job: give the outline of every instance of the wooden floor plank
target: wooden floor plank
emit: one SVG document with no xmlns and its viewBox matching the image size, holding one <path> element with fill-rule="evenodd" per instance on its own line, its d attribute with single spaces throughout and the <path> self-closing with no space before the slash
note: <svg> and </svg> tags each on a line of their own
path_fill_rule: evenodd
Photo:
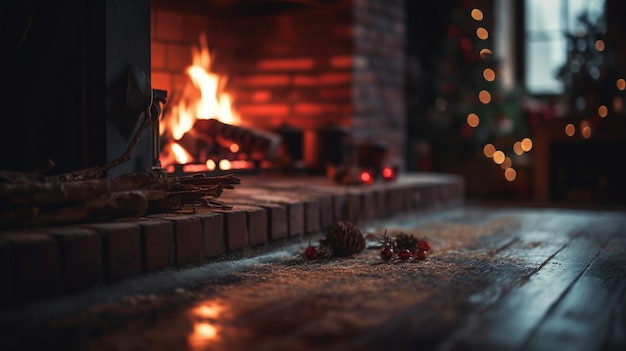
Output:
<svg viewBox="0 0 626 351">
<path fill-rule="evenodd" d="M 603 248 L 578 280 L 574 284 L 548 317 L 543 321 L 522 349 L 531 351 L 540 350 L 559 350 L 578 351 L 608 349 L 626 349 L 623 337 L 625 315 L 614 310 L 614 306 L 618 306 L 624 302 L 624 295 L 626 287 L 626 236 L 620 234 L 626 227 L 622 221 L 621 228 L 614 232 L 614 236 Z"/>
<path fill-rule="evenodd" d="M 579 223 L 572 228 L 572 222 L 558 217 L 550 231 L 534 231 L 526 233 L 524 238 L 547 248 L 547 252 L 536 247 L 533 251 L 533 259 L 539 259 L 543 256 L 550 254 L 550 250 L 556 248 L 564 240 L 569 240 L 563 247 L 552 253 L 529 278 L 505 296 L 476 320 L 468 325 L 458 336 L 441 348 L 448 350 L 480 349 L 485 350 L 516 350 L 521 347 L 538 324 L 567 290 L 578 278 L 597 254 L 601 248 L 618 227 L 619 223 L 601 220 L 589 221 L 584 225 L 585 230 L 575 230 Z M 563 233 L 562 228 L 573 229 Z M 587 235 L 592 228 L 594 235 Z"/>
<path fill-rule="evenodd" d="M 503 229 L 480 238 L 476 247 L 467 248 L 485 257 L 495 255 L 506 260 L 517 261 L 519 265 L 529 267 L 518 271 L 496 271 L 489 265 L 483 267 L 484 271 L 474 273 L 494 280 L 484 290 L 469 297 L 473 304 L 473 311 L 468 311 L 468 315 L 482 316 L 485 310 L 496 302 L 515 286 L 524 281 L 534 273 L 569 241 L 568 233 L 579 231 L 589 220 L 589 216 L 574 214 L 531 211 L 520 216 L 520 212 L 508 213 L 504 211 L 485 209 L 473 209 L 467 213 L 460 213 L 456 216 L 445 219 L 449 222 L 478 225 L 493 220 L 509 217 L 520 219 L 521 225 Z M 430 306 L 416 305 L 397 314 L 397 316 L 381 326 L 360 335 L 349 343 L 337 345 L 333 350 L 374 350 L 390 347 L 397 349 L 406 349 L 407 335 L 418 340 L 436 339 L 442 335 L 427 335 L 436 333 L 437 315 L 440 311 L 430 311 Z M 431 315 L 434 319 L 430 326 L 426 325 L 428 318 L 424 315 Z M 443 351 L 454 343 L 440 346 Z M 403 344 L 395 344 L 394 340 L 401 340 Z"/>
</svg>

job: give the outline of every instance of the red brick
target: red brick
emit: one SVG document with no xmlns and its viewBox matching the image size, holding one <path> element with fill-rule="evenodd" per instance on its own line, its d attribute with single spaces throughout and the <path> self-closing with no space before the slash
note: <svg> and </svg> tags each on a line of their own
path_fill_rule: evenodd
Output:
<svg viewBox="0 0 626 351">
<path fill-rule="evenodd" d="M 343 194 L 333 195 L 333 222 L 343 221 L 348 219 L 348 215 L 347 210 L 348 204 L 347 195 Z"/>
<path fill-rule="evenodd" d="M 324 196 L 318 198 L 320 218 L 320 230 L 324 230 L 331 227 L 333 223 L 334 219 L 333 208 L 333 198 L 330 196 Z"/>
<path fill-rule="evenodd" d="M 174 248 L 173 225 L 170 221 L 162 220 L 147 220 L 138 223 L 141 229 L 142 253 L 142 264 L 144 272 L 151 272 L 160 270 L 174 266 Z"/>
<path fill-rule="evenodd" d="M 262 60 L 258 62 L 257 66 L 259 70 L 284 70 L 293 71 L 304 70 L 308 70 L 312 69 L 315 65 L 315 61 L 311 58 L 294 58 L 290 59 L 268 59 Z"/>
<path fill-rule="evenodd" d="M 304 224 L 304 207 L 303 203 L 299 202 L 287 203 L 288 228 L 288 237 L 294 237 L 299 236 L 304 234 L 305 227 Z"/>
<path fill-rule="evenodd" d="M 288 222 L 287 209 L 286 205 L 263 203 L 258 204 L 267 211 L 268 220 L 268 227 L 269 239 L 274 241 L 286 238 L 288 235 Z"/>
<path fill-rule="evenodd" d="M 100 234 L 95 230 L 86 228 L 74 227 L 66 227 L 50 230 L 50 234 L 59 242 L 62 257 L 61 264 L 62 269 L 61 280 L 63 290 L 72 291 L 102 283 L 102 239 Z"/>
<path fill-rule="evenodd" d="M 424 207 L 425 193 L 425 189 L 420 187 L 412 187 L 410 193 L 407 194 L 409 205 L 410 206 L 409 210 L 412 210 L 421 209 Z"/>
<path fill-rule="evenodd" d="M 303 202 L 304 206 L 304 219 L 305 233 L 309 235 L 313 234 L 317 234 L 320 230 L 320 211 L 319 204 L 317 200 L 312 200 Z"/>
<path fill-rule="evenodd" d="M 169 220 L 173 223 L 175 262 L 178 266 L 182 266 L 200 263 L 203 257 L 202 246 L 202 227 L 199 218 L 192 216 L 172 216 L 163 218 Z"/>
<path fill-rule="evenodd" d="M 348 55 L 342 55 L 338 56 L 335 56 L 331 57 L 330 63 L 331 67 L 336 68 L 351 68 L 352 66 L 352 56 Z"/>
<path fill-rule="evenodd" d="M 246 216 L 248 233 L 248 242 L 250 246 L 256 246 L 261 245 L 267 243 L 268 239 L 268 220 L 267 211 L 260 207 L 243 207 L 239 206 L 246 212 Z"/>
<path fill-rule="evenodd" d="M 93 228 L 103 235 L 103 264 L 104 278 L 105 282 L 112 282 L 121 280 L 141 273 L 141 233 L 139 225 L 130 223 L 107 223 L 90 225 L 89 228 Z"/>
<path fill-rule="evenodd" d="M 226 240 L 225 240 L 227 252 L 241 250 L 247 246 L 248 231 L 246 217 L 246 212 L 235 207 L 233 209 L 225 210 L 215 210 L 224 215 L 224 231 Z"/>
<path fill-rule="evenodd" d="M 375 220 L 378 216 L 378 210 L 376 201 L 376 197 L 375 193 L 371 191 L 367 191 L 360 195 L 361 198 L 362 214 L 361 220 L 365 222 Z"/>
<path fill-rule="evenodd" d="M 252 98 L 251 96 L 252 101 L 257 102 L 266 102 L 270 100 L 272 96 L 271 92 L 267 90 L 260 90 L 252 93 Z"/>
<path fill-rule="evenodd" d="M 352 89 L 348 88 L 338 87 L 336 88 L 329 88 L 323 89 L 319 91 L 319 96 L 323 99 L 335 100 L 342 99 L 349 99 L 352 97 L 353 93 Z"/>
<path fill-rule="evenodd" d="M 276 192 L 269 193 L 264 189 L 263 191 L 250 193 L 249 197 L 258 202 L 259 205 L 272 204 L 283 206 L 286 208 L 287 235 L 291 237 L 303 235 L 305 232 L 304 207 L 304 203 L 296 198 L 290 192 L 289 194 Z M 277 222 L 276 218 L 272 217 L 271 220 L 272 223 Z M 279 213 L 278 212 L 270 214 L 270 216 L 279 215 Z M 272 233 L 273 235 L 277 233 Z"/>
<path fill-rule="evenodd" d="M 404 212 L 405 202 L 405 193 L 404 189 L 400 188 L 392 188 L 387 193 L 387 202 L 390 212 L 398 214 Z"/>
<path fill-rule="evenodd" d="M 224 215 L 219 213 L 204 213 L 198 216 L 200 219 L 202 224 L 203 240 L 203 250 L 205 257 L 210 258 L 222 255 L 226 252 L 224 225 Z"/>
<path fill-rule="evenodd" d="M 240 114 L 245 115 L 253 116 L 276 115 L 287 115 L 290 113 L 290 109 L 289 105 L 285 104 L 258 104 L 253 105 L 238 105 L 237 110 Z"/>
<path fill-rule="evenodd" d="M 171 84 L 171 92 L 178 91 L 182 91 L 185 87 L 187 84 L 191 84 L 190 79 L 190 78 L 187 74 L 183 73 L 173 73 L 171 76 L 172 81 Z"/>
<path fill-rule="evenodd" d="M 341 113 L 345 111 L 344 107 L 337 104 L 321 103 L 296 103 L 294 108 L 294 112 L 298 114 L 305 114 L 303 115 L 312 114 L 326 114 Z"/>
<path fill-rule="evenodd" d="M 317 76 L 305 75 L 296 75 L 293 79 L 294 85 L 299 86 L 309 86 L 326 85 L 347 84 L 352 81 L 352 77 L 351 73 L 345 72 L 339 73 L 328 73 Z"/>
<path fill-rule="evenodd" d="M 362 196 L 357 193 L 351 193 L 347 194 L 346 203 L 346 216 L 347 214 L 346 220 L 350 221 L 356 224 L 360 223 L 364 220 L 362 202 Z"/>
<path fill-rule="evenodd" d="M 293 78 L 293 81 L 294 85 L 299 86 L 315 86 L 319 84 L 319 78 L 315 76 L 307 75 L 298 75 Z"/>
<path fill-rule="evenodd" d="M 36 233 L 21 232 L 16 234 L 6 236 L 5 238 L 9 244 L 14 258 L 14 284 L 16 301 L 24 302 L 55 295 L 60 292 L 60 255 L 59 248 L 55 240 L 49 236 Z"/>
<path fill-rule="evenodd" d="M 188 39 L 183 37 L 183 15 L 175 12 L 162 9 L 154 10 L 154 24 L 152 36 L 161 39 L 166 39 L 179 40 Z"/>
<path fill-rule="evenodd" d="M 193 63 L 191 49 L 188 45 L 176 44 L 168 44 L 165 48 L 165 56 L 166 54 L 165 67 L 171 70 L 183 71 L 187 69 Z"/>
<path fill-rule="evenodd" d="M 289 75 L 283 74 L 279 74 L 275 75 L 256 75 L 244 77 L 239 79 L 238 83 L 243 84 L 250 86 L 283 86 L 288 84 L 290 79 Z"/>
<path fill-rule="evenodd" d="M 157 72 L 153 71 L 151 75 L 151 83 L 154 88 L 157 89 L 167 90 L 169 93 L 171 90 L 171 76 L 169 73 Z"/>
<path fill-rule="evenodd" d="M 152 69 L 157 68 L 164 68 L 165 66 L 165 44 L 153 41 L 151 44 L 151 67 Z"/>
<path fill-rule="evenodd" d="M 388 206 L 387 205 L 387 191 L 380 189 L 382 190 L 375 191 L 375 205 L 377 213 L 377 218 L 386 218 L 393 215 L 394 213 L 390 211 Z"/>
</svg>

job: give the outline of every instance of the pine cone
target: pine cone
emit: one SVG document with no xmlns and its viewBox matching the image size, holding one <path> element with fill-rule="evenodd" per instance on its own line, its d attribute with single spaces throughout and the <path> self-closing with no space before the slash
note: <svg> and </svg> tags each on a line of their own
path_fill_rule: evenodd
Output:
<svg viewBox="0 0 626 351">
<path fill-rule="evenodd" d="M 326 237 L 326 241 L 335 256 L 345 257 L 361 252 L 365 247 L 365 240 L 361 231 L 358 227 L 351 222 L 347 221 L 341 221 L 334 224 L 328 231 Z"/>
<path fill-rule="evenodd" d="M 395 237 L 395 241 L 397 248 L 401 250 L 406 249 L 407 249 L 412 252 L 415 252 L 418 246 L 418 239 L 414 236 L 411 234 L 409 234 L 401 232 L 402 233 L 398 233 Z"/>
</svg>

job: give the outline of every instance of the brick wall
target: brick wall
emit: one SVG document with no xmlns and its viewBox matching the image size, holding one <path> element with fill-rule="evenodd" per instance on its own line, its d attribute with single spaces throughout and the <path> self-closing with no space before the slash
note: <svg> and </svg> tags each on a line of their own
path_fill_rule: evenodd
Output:
<svg viewBox="0 0 626 351">
<path fill-rule="evenodd" d="M 234 96 L 234 107 L 242 118 L 242 124 L 272 131 L 285 122 L 309 134 L 331 123 L 352 129 L 358 140 L 373 138 L 388 145 L 392 153 L 391 160 L 402 167 L 403 159 L 404 121 L 404 0 L 336 0 L 266 15 L 221 16 L 212 11 L 191 11 L 175 7 L 167 1 L 153 1 L 152 20 L 152 87 L 168 90 L 171 96 L 177 95 L 188 79 L 184 71 L 191 62 L 191 48 L 198 43 L 199 33 L 206 32 L 210 51 L 215 55 L 212 71 L 229 76 L 226 90 Z M 314 147 L 308 143 L 304 149 Z"/>
</svg>

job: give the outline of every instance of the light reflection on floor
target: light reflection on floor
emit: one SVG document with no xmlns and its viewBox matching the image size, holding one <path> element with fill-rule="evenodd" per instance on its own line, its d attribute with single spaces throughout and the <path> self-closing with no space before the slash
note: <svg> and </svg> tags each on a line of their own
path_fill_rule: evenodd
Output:
<svg viewBox="0 0 626 351">
<path fill-rule="evenodd" d="M 220 341 L 220 333 L 221 329 L 219 324 L 220 318 L 227 308 L 221 302 L 211 300 L 209 301 L 205 301 L 190 310 L 190 317 L 192 320 L 193 326 L 193 330 L 187 337 L 190 349 L 195 350 L 200 350 L 217 343 Z"/>
</svg>

